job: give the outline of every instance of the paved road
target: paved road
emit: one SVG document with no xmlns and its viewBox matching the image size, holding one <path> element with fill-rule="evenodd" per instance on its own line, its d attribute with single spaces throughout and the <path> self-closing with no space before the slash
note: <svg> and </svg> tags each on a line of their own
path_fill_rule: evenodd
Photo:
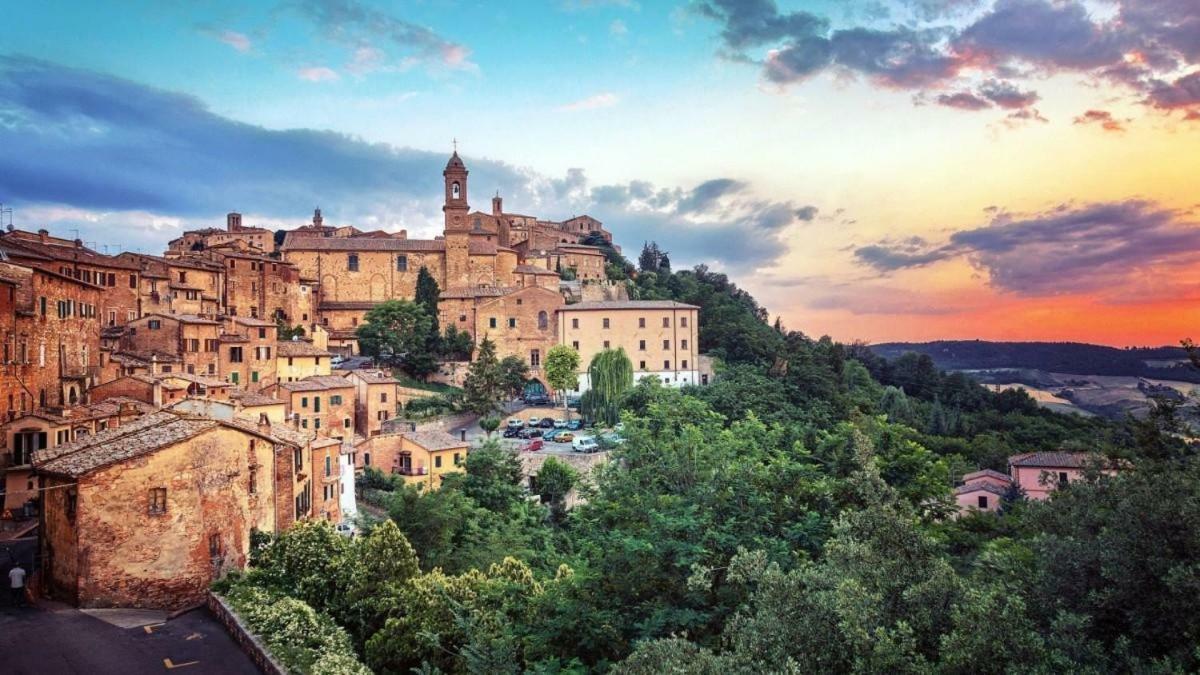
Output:
<svg viewBox="0 0 1200 675">
<path fill-rule="evenodd" d="M 229 674 L 234 675 L 254 675 L 260 672 L 207 610 L 197 610 L 158 625 L 121 628 L 63 605 L 43 602 L 36 608 L 15 608 L 6 604 L 0 607 L 0 671 L 9 675 L 132 675 L 174 673 L 185 675 Z"/>
</svg>

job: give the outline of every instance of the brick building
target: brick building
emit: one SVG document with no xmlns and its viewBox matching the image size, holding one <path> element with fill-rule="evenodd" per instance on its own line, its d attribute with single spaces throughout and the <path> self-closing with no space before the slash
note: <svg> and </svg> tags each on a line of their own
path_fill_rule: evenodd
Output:
<svg viewBox="0 0 1200 675">
<path fill-rule="evenodd" d="M 354 383 L 341 376 L 310 376 L 302 380 L 278 383 L 274 388 L 274 396 L 284 401 L 289 419 L 298 420 L 300 429 L 314 432 L 323 437 L 349 439 L 353 437 L 355 412 L 356 388 Z"/>
<path fill-rule="evenodd" d="M 226 381 L 248 391 L 258 391 L 276 382 L 277 359 L 275 353 L 278 328 L 274 322 L 256 318 L 233 316 L 225 316 L 222 321 L 220 337 L 218 371 Z"/>
<path fill-rule="evenodd" d="M 243 225 L 241 213 L 231 212 L 226 215 L 226 229 L 209 228 L 187 231 L 180 237 L 169 242 L 168 253 L 178 255 L 201 251 L 230 243 L 242 243 L 248 248 L 270 254 L 275 251 L 274 233 L 266 229 Z"/>
<path fill-rule="evenodd" d="M 169 314 L 153 313 L 144 316 L 130 323 L 120 341 L 121 351 L 144 352 L 153 354 L 160 353 L 175 356 L 180 360 L 184 373 L 220 377 L 221 322 L 203 316 L 191 314 Z"/>
<path fill-rule="evenodd" d="M 279 341 L 276 345 L 276 370 L 278 382 L 292 382 L 315 376 L 327 376 L 331 374 L 331 362 L 332 354 L 325 349 L 309 341 L 298 339 L 286 341 Z"/>
<path fill-rule="evenodd" d="M 427 489 L 440 488 L 445 475 L 464 471 L 463 466 L 467 453 L 467 442 L 456 438 L 443 431 L 410 431 L 399 433 L 385 433 L 371 438 L 357 448 L 358 469 L 374 467 L 386 473 L 403 476 L 407 484 L 424 484 Z"/>
<path fill-rule="evenodd" d="M 400 382 L 384 371 L 370 370 L 353 370 L 346 375 L 346 379 L 353 383 L 356 388 L 355 429 L 358 434 L 368 438 L 381 433 L 384 422 L 396 415 L 399 400 Z"/>
<path fill-rule="evenodd" d="M 212 581 L 227 571 L 246 567 L 252 531 L 274 532 L 295 522 L 293 492 L 281 490 L 293 479 L 291 458 L 303 449 L 288 429 L 263 421 L 256 425 L 161 411 L 54 448 L 36 451 L 33 460 L 43 494 L 41 530 L 43 576 L 49 595 L 85 607 L 133 607 L 178 608 L 201 600 Z"/>
</svg>

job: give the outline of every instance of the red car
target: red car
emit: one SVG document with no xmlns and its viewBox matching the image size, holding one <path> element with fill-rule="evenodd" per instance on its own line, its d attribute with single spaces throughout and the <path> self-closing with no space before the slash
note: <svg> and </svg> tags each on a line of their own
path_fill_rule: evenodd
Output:
<svg viewBox="0 0 1200 675">
<path fill-rule="evenodd" d="M 520 450 L 524 452 L 527 451 L 537 451 L 543 448 L 544 442 L 540 438 L 535 438 L 527 441 L 520 446 Z"/>
</svg>

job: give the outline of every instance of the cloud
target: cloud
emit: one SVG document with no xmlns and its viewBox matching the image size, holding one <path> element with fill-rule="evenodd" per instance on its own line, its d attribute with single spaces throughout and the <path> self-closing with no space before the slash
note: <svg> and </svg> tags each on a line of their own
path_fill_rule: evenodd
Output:
<svg viewBox="0 0 1200 675">
<path fill-rule="evenodd" d="M 699 0 L 692 11 L 719 25 L 719 57 L 760 67 L 764 80 L 783 86 L 798 84 L 826 71 L 861 76 L 878 86 L 919 91 L 916 103 L 932 98 L 942 105 L 971 110 L 1029 108 L 1040 96 L 1012 81 L 1068 73 L 1116 83 L 1141 95 L 1147 105 L 1191 115 L 1200 105 L 1200 4 L 1193 0 L 1127 0 L 1113 4 L 1111 13 L 1093 12 L 1084 0 L 905 0 L 871 5 L 872 11 L 848 14 L 836 28 L 829 19 L 811 11 L 782 11 L 773 0 Z"/>
<path fill-rule="evenodd" d="M 624 21 L 620 19 L 614 19 L 609 25 L 609 33 L 614 36 L 620 37 L 628 34 L 628 28 Z"/>
<path fill-rule="evenodd" d="M 314 82 L 336 81 L 340 78 L 337 72 L 328 67 L 320 66 L 322 67 L 305 67 L 299 68 L 296 72 L 299 78 L 307 81 Z"/>
<path fill-rule="evenodd" d="M 209 32 L 214 38 L 227 45 L 239 52 L 244 53 L 250 52 L 253 46 L 251 39 L 245 34 L 235 31 L 226 29 L 225 30 Z"/>
<path fill-rule="evenodd" d="M 1126 130 L 1121 121 L 1114 118 L 1110 112 L 1101 110 L 1088 110 L 1073 119 L 1073 124 L 1078 125 L 1095 124 L 1100 126 L 1103 130 L 1111 132 L 1122 132 Z"/>
<path fill-rule="evenodd" d="M 97 73 L 26 58 L 0 56 L 0 145 L 23 160 L 0 172 L 0 192 L 15 209 L 15 224 L 26 229 L 49 227 L 61 232 L 77 227 L 86 241 L 159 250 L 184 228 L 220 225 L 225 211 L 240 210 L 248 223 L 276 228 L 299 226 L 320 203 L 328 222 L 353 224 L 364 229 L 408 229 L 412 237 L 430 237 L 441 232 L 442 171 L 448 154 L 369 142 L 344 134 L 306 129 L 272 130 L 218 116 L 196 98 Z M 471 195 L 479 202 L 498 189 L 510 207 L 553 220 L 587 212 L 601 220 L 628 246 L 654 238 L 670 250 L 677 265 L 705 262 L 729 269 L 758 269 L 777 260 L 787 249 L 784 231 L 816 214 L 816 207 L 756 198 L 749 184 L 726 178 L 707 180 L 687 189 L 639 181 L 591 186 L 584 170 L 576 167 L 556 178 L 497 161 L 468 156 Z"/>
<path fill-rule="evenodd" d="M 464 45 L 448 40 L 429 28 L 418 25 L 367 5 L 357 0 L 294 0 L 289 6 L 313 23 L 318 34 L 348 46 L 356 53 L 364 47 L 374 49 L 380 55 L 379 41 L 389 43 L 398 53 L 406 55 L 399 68 L 417 62 L 457 70 L 477 70 L 477 65 L 470 60 L 470 50 Z"/>
<path fill-rule="evenodd" d="M 617 94 L 610 92 L 604 92 L 587 97 L 558 107 L 557 110 L 567 112 L 590 110 L 615 106 L 619 103 L 619 98 Z"/>
<path fill-rule="evenodd" d="M 1169 293 L 1169 288 L 1192 277 L 1190 270 L 1200 263 L 1200 225 L 1186 212 L 1173 210 L 1143 199 L 1080 205 L 1064 204 L 1043 212 L 1017 216 L 999 210 L 985 226 L 953 233 L 944 243 L 936 244 L 916 238 L 897 242 L 886 241 L 856 249 L 853 256 L 862 265 L 883 273 L 921 267 L 948 260 L 964 259 L 987 273 L 991 286 L 1024 296 L 1045 296 L 1078 293 L 1096 293 L 1111 299 L 1127 295 L 1126 289 L 1143 286 L 1152 280 L 1159 293 Z"/>
</svg>

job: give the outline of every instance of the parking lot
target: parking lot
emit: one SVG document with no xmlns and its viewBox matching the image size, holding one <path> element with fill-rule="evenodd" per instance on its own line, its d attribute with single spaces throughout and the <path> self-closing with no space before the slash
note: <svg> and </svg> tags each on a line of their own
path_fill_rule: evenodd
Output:
<svg viewBox="0 0 1200 675">
<path fill-rule="evenodd" d="M 536 418 L 540 424 L 536 429 L 546 435 L 552 435 L 561 432 L 569 432 L 575 440 L 581 437 L 596 438 L 604 434 L 606 430 L 582 427 L 573 429 L 559 425 L 558 427 L 546 427 L 540 423 L 547 418 L 560 421 L 565 421 L 563 408 L 532 407 L 515 411 L 502 419 L 501 426 L 497 432 L 503 445 L 516 449 L 528 445 L 528 439 L 519 437 L 504 437 L 505 431 L 510 428 L 511 420 L 519 420 L 522 424 L 521 430 L 530 430 L 529 421 Z M 559 442 L 542 437 L 543 446 L 536 451 L 551 454 L 583 454 L 602 451 L 597 447 L 584 451 L 574 447 L 574 440 Z M 578 411 L 571 411 L 569 421 L 582 422 Z"/>
</svg>

